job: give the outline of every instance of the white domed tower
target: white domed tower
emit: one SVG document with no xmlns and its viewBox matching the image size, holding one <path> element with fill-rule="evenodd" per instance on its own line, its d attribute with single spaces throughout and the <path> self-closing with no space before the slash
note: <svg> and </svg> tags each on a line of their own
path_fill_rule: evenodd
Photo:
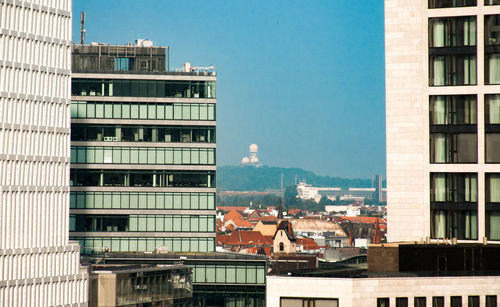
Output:
<svg viewBox="0 0 500 307">
<path fill-rule="evenodd" d="M 250 154 L 250 162 L 251 164 L 255 164 L 259 162 L 259 160 L 257 156 L 258 150 L 258 146 L 256 144 L 252 144 L 249 146 Z"/>
</svg>

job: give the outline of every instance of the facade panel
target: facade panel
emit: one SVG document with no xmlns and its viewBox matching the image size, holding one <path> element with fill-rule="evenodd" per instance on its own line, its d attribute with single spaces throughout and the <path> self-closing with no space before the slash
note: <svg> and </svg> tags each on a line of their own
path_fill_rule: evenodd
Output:
<svg viewBox="0 0 500 307">
<path fill-rule="evenodd" d="M 71 1 L 52 1 L 48 4 L 37 1 L 0 1 L 0 205 L 0 306 L 11 306 L 86 305 L 88 275 L 80 269 L 79 245 L 68 241 L 69 221 L 70 91 L 71 5 Z"/>
</svg>

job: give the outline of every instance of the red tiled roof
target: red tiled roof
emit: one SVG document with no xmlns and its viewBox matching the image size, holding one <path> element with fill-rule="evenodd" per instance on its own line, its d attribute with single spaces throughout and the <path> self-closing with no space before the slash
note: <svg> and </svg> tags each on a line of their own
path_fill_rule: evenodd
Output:
<svg viewBox="0 0 500 307">
<path fill-rule="evenodd" d="M 269 215 L 270 216 L 264 216 L 259 219 L 262 221 L 277 221 L 277 217 Z"/>
<path fill-rule="evenodd" d="M 297 246 L 302 245 L 304 250 L 316 250 L 320 248 L 316 242 L 313 239 L 309 238 L 304 238 L 300 239 L 297 239 Z"/>
<path fill-rule="evenodd" d="M 268 244 L 267 240 L 262 235 L 259 231 L 246 231 L 239 230 L 232 232 L 228 241 L 227 240 L 227 244 L 240 245 L 263 245 Z"/>
<path fill-rule="evenodd" d="M 289 215 L 295 215 L 302 211 L 301 209 L 289 209 L 288 212 Z"/>
<path fill-rule="evenodd" d="M 242 215 L 237 211 L 233 210 L 229 212 L 224 216 L 224 220 L 226 227 L 232 222 L 236 228 L 251 228 L 254 226 L 249 221 L 244 219 Z"/>
<path fill-rule="evenodd" d="M 226 244 L 229 239 L 230 235 L 216 235 L 216 245 L 222 245 Z"/>
</svg>

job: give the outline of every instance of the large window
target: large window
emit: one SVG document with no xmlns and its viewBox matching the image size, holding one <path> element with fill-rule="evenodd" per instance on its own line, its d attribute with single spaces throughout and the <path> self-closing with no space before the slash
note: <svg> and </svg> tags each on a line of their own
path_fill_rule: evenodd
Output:
<svg viewBox="0 0 500 307">
<path fill-rule="evenodd" d="M 498 93 L 493 95 L 485 95 L 485 153 L 486 163 L 500 163 L 500 96 Z"/>
<path fill-rule="evenodd" d="M 414 307 L 426 307 L 426 297 L 415 297 L 414 300 Z"/>
<path fill-rule="evenodd" d="M 184 126 L 180 127 L 174 126 L 148 126 L 126 125 L 83 125 L 73 124 L 71 127 L 71 141 L 94 141 L 117 142 L 157 142 L 190 143 L 216 143 L 215 131 L 215 127 L 209 126 Z"/>
<path fill-rule="evenodd" d="M 240 284 L 265 284 L 265 266 L 261 263 L 247 263 L 243 265 L 238 263 L 228 264 L 226 261 L 226 264 L 222 263 L 216 264 L 197 264 L 193 266 L 193 281 L 197 283 L 217 283 Z M 329 305 L 315 305 L 318 306 L 331 306 Z"/>
<path fill-rule="evenodd" d="M 452 96 L 430 96 L 430 126 L 445 126 L 450 125 L 454 126 L 469 125 L 477 125 L 477 109 L 476 96 L 472 95 L 454 95 Z"/>
<path fill-rule="evenodd" d="M 431 133 L 430 138 L 430 148 L 431 154 L 430 159 L 431 163 L 477 163 L 477 135 L 473 133 Z"/>
<path fill-rule="evenodd" d="M 464 17 L 432 18 L 429 19 L 429 47 L 433 48 L 446 47 L 476 46 L 476 16 L 466 16 Z M 468 52 L 474 52 L 474 50 L 469 50 Z"/>
<path fill-rule="evenodd" d="M 497 296 L 495 295 L 489 295 L 485 297 L 486 301 L 486 307 L 497 307 Z"/>
<path fill-rule="evenodd" d="M 500 240 L 500 174 L 488 173 L 486 176 L 486 235 L 489 240 Z"/>
<path fill-rule="evenodd" d="M 456 7 L 473 6 L 477 5 L 476 0 L 429 0 L 428 4 L 430 9 L 431 8 L 445 8 Z M 484 0 L 487 1 L 498 1 L 496 0 Z"/>
<path fill-rule="evenodd" d="M 216 116 L 215 108 L 215 104 L 211 103 L 155 103 L 119 102 L 103 102 L 81 101 L 71 101 L 71 118 L 98 118 L 121 119 L 142 119 L 165 120 L 215 120 Z"/>
<path fill-rule="evenodd" d="M 153 252 L 158 247 L 166 247 L 169 252 L 215 252 L 215 238 L 207 238 L 163 237 L 143 238 L 145 237 L 132 237 L 128 236 L 126 237 L 70 237 L 70 240 L 80 241 L 79 242 L 82 254 L 101 253 L 105 251 L 116 252 Z"/>
<path fill-rule="evenodd" d="M 172 193 L 150 192 L 143 192 L 139 193 L 129 192 L 70 192 L 70 209 L 115 209 L 168 210 L 215 210 L 215 193 L 199 193 L 195 192 L 185 193 L 176 192 Z"/>
<path fill-rule="evenodd" d="M 480 301 L 479 296 L 468 296 L 468 307 L 479 307 L 480 305 Z"/>
<path fill-rule="evenodd" d="M 280 298 L 280 307 L 338 307 L 338 299 L 311 298 Z"/>
<path fill-rule="evenodd" d="M 397 297 L 396 300 L 396 307 L 408 307 L 408 298 L 406 297 Z"/>
<path fill-rule="evenodd" d="M 462 307 L 462 297 L 460 296 L 454 296 L 450 297 L 450 307 Z"/>
<path fill-rule="evenodd" d="M 476 85 L 477 82 L 476 77 L 477 76 L 476 69 L 476 55 L 430 55 L 429 65 L 430 77 L 430 86 L 447 86 L 470 85 Z"/>
<path fill-rule="evenodd" d="M 484 22 L 485 26 L 484 30 L 485 50 L 485 84 L 500 84 L 500 15 L 484 15 Z"/>
<path fill-rule="evenodd" d="M 182 81 L 160 80 L 134 80 L 112 79 L 78 79 L 72 78 L 72 96 L 103 96 L 126 97 L 150 97 L 195 98 L 215 98 L 216 93 L 215 88 L 215 81 Z"/>
<path fill-rule="evenodd" d="M 432 307 L 444 307 L 444 297 L 440 297 L 442 296 L 438 297 L 432 297 Z"/>
<path fill-rule="evenodd" d="M 463 17 L 429 18 L 429 86 L 475 85 L 477 81 L 476 70 L 476 16 L 467 16 Z"/>
<path fill-rule="evenodd" d="M 215 148 L 168 148 L 134 147 L 105 147 L 83 146 L 71 146 L 71 163 L 76 164 L 86 164 L 90 163 L 105 164 L 154 164 L 167 165 L 171 164 L 176 165 L 180 164 L 191 165 L 215 165 Z"/>
<path fill-rule="evenodd" d="M 77 186 L 126 187 L 215 187 L 215 172 L 211 171 L 166 171 L 136 170 L 132 171 L 126 170 L 107 170 L 71 169 L 70 178 L 70 186 Z"/>
<path fill-rule="evenodd" d="M 74 224 L 70 223 L 70 231 L 83 232 L 209 232 L 211 233 L 215 232 L 215 216 L 211 215 L 70 215 L 70 219 Z"/>
<path fill-rule="evenodd" d="M 377 307 L 390 307 L 390 302 L 389 298 L 377 298 Z"/>
<path fill-rule="evenodd" d="M 455 238 L 463 240 L 473 240 L 477 239 L 477 174 L 451 173 L 431 173 L 431 238 Z"/>
<path fill-rule="evenodd" d="M 477 107 L 476 96 L 470 95 L 455 95 L 451 96 L 430 96 L 429 114 L 430 132 L 430 163 L 477 163 Z"/>
</svg>

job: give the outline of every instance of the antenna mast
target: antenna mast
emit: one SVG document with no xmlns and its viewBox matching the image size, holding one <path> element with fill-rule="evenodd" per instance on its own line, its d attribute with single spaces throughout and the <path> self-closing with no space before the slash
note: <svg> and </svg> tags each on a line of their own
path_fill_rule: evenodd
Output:
<svg viewBox="0 0 500 307">
<path fill-rule="evenodd" d="M 86 36 L 86 31 L 84 27 L 85 21 L 85 13 L 83 10 L 81 13 L 81 24 L 80 31 L 81 35 L 80 40 L 80 44 L 84 45 L 84 41 Z"/>
</svg>

